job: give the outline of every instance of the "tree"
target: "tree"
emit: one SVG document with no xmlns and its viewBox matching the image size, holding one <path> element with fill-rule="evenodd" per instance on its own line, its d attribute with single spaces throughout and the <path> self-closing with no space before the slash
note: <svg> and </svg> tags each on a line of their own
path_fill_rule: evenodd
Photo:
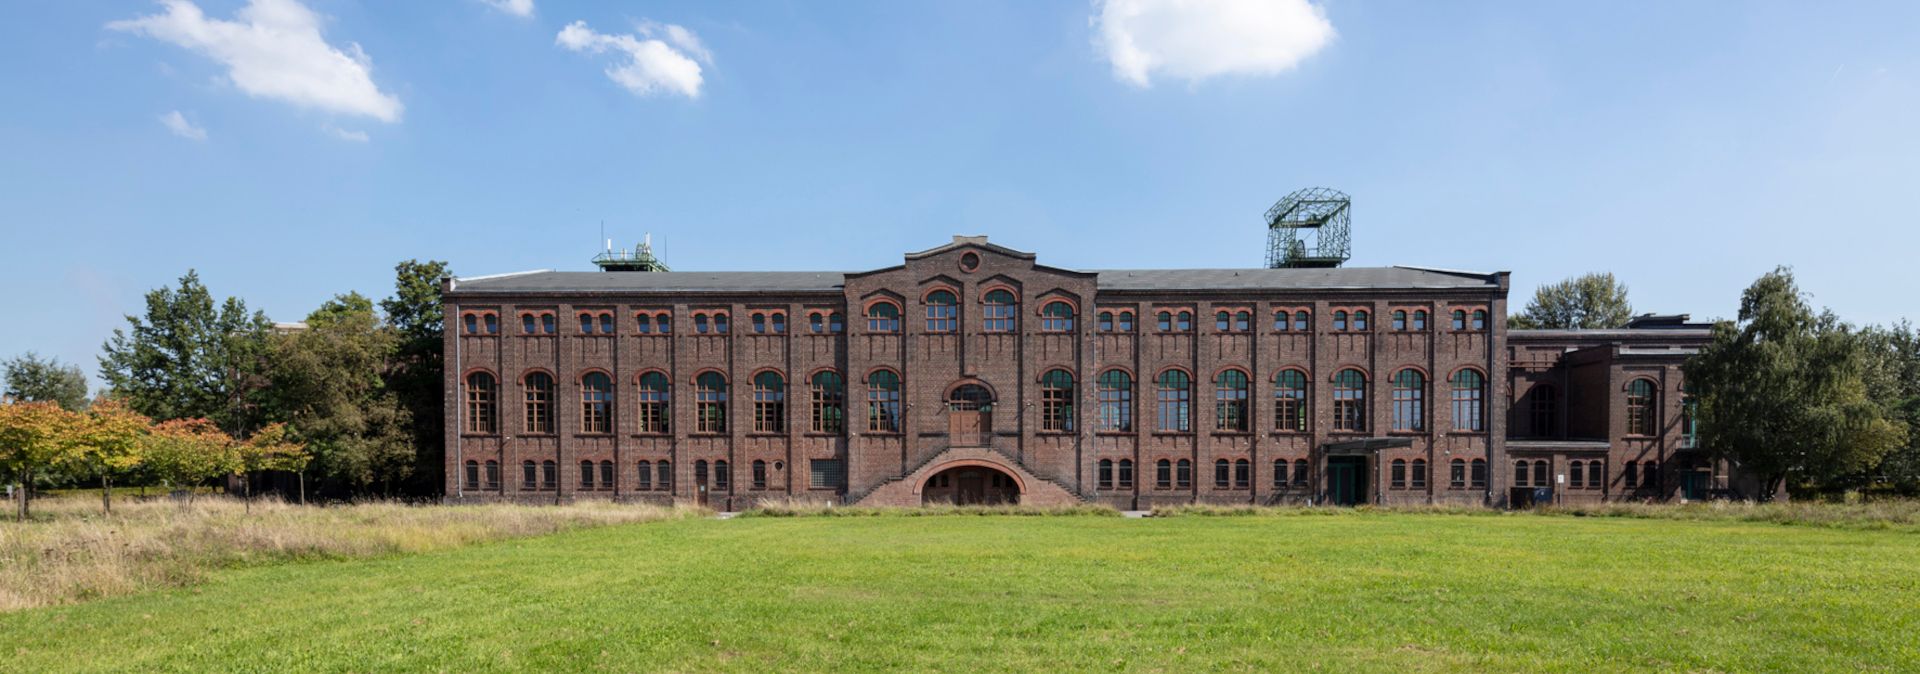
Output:
<svg viewBox="0 0 1920 674">
<path fill-rule="evenodd" d="M 236 444 L 236 466 L 239 470 L 243 485 L 243 493 L 249 513 L 253 494 L 251 486 L 252 474 L 262 471 L 283 471 L 296 472 L 304 470 L 309 460 L 304 445 L 291 439 L 287 425 L 275 422 L 263 428 L 245 442 Z"/>
<path fill-rule="evenodd" d="M 165 420 L 154 426 L 143 442 L 144 467 L 172 487 L 187 489 L 189 503 L 193 498 L 194 488 L 208 480 L 235 472 L 237 465 L 233 439 L 206 418 Z"/>
<path fill-rule="evenodd" d="M 1524 311 L 1509 318 L 1509 327 L 1524 329 L 1599 329 L 1624 327 L 1633 316 L 1626 288 L 1611 273 L 1595 272 L 1539 287 Z"/>
<path fill-rule="evenodd" d="M 150 420 L 113 398 L 104 398 L 92 405 L 78 421 L 76 437 L 77 446 L 73 456 L 74 461 L 87 472 L 99 478 L 102 489 L 103 512 L 110 514 L 113 478 L 140 465 L 144 437 L 151 424 Z"/>
<path fill-rule="evenodd" d="M 210 418 L 229 433 L 244 434 L 262 423 L 256 399 L 266 380 L 260 376 L 266 336 L 271 325 L 262 313 L 248 312 L 243 301 L 230 297 L 216 310 L 212 297 L 192 270 L 179 280 L 179 289 L 159 288 L 147 294 L 145 320 L 129 315 L 130 331 L 116 329 L 99 363 L 112 395 L 122 398 L 133 409 L 156 419 Z"/>
<path fill-rule="evenodd" d="M 73 455 L 76 415 L 52 402 L 22 402 L 0 405 L 0 469 L 17 479 L 21 486 L 18 496 L 17 519 L 24 520 L 30 515 L 30 492 L 37 477 L 69 463 Z"/>
<path fill-rule="evenodd" d="M 273 336 L 271 343 L 270 387 L 266 397 L 272 416 L 289 424 L 289 438 L 306 444 L 313 452 L 314 465 L 322 476 L 354 490 L 377 486 L 387 492 L 406 478 L 415 464 L 407 413 L 385 383 L 395 346 L 395 333 L 381 324 L 367 298 L 351 293 L 335 297 L 307 317 L 307 330 Z"/>
<path fill-rule="evenodd" d="M 1905 423 L 1909 431 L 1906 443 L 1893 449 L 1861 481 L 1864 485 L 1885 484 L 1905 493 L 1920 491 L 1920 337 L 1911 324 L 1903 323 L 1887 328 L 1874 327 L 1862 331 L 1861 338 L 1866 344 L 1866 386 L 1869 399 L 1879 403 L 1888 417 Z"/>
<path fill-rule="evenodd" d="M 5 394 L 16 401 L 35 402 L 53 402 L 70 411 L 79 411 L 87 406 L 87 383 L 85 374 L 76 366 L 63 364 L 56 358 L 42 359 L 31 351 L 22 356 L 6 361 L 3 367 L 5 372 Z"/>
<path fill-rule="evenodd" d="M 1761 277 L 1743 293 L 1738 322 L 1721 322 L 1715 325 L 1711 342 L 1685 364 L 1685 376 L 1694 395 L 1701 442 L 1707 449 L 1730 457 L 1764 477 L 1763 499 L 1778 493 L 1790 478 L 1824 480 L 1870 467 L 1892 448 L 1905 442 L 1905 425 L 1886 418 L 1882 407 L 1868 399 L 1864 375 L 1865 341 L 1830 313 L 1816 315 L 1799 292 L 1790 271 L 1783 267 Z"/>
<path fill-rule="evenodd" d="M 437 492 L 442 486 L 444 439 L 443 391 L 444 313 L 440 292 L 442 279 L 452 274 L 446 262 L 407 260 L 396 265 L 395 296 L 380 302 L 389 323 L 399 336 L 387 382 L 402 408 L 408 413 L 410 430 L 416 458 L 413 473 L 422 492 Z"/>
</svg>

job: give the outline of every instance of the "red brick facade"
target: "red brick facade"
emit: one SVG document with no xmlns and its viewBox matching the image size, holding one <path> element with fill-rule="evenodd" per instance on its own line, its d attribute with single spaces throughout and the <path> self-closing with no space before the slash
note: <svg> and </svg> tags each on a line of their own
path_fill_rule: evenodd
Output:
<svg viewBox="0 0 1920 674">
<path fill-rule="evenodd" d="M 1672 497 L 1679 487 L 1678 361 L 1604 337 L 1548 333 L 1511 339 L 1505 327 L 1508 275 L 1403 268 L 1369 269 L 1072 271 L 1039 265 L 1033 255 L 958 236 L 951 244 L 907 256 L 902 265 L 857 273 L 548 272 L 447 282 L 447 492 L 449 499 L 697 501 L 732 510 L 769 498 L 808 497 L 851 503 L 906 505 L 934 501 L 1098 502 L 1129 509 L 1176 503 L 1436 503 L 1505 505 L 1514 494 L 1513 457 L 1541 458 L 1558 481 L 1580 460 L 1582 488 L 1556 490 L 1556 501 Z M 1507 440 L 1511 424 L 1529 423 L 1527 390 L 1549 380 L 1563 391 L 1553 433 Z M 1658 387 L 1657 435 L 1627 433 L 1625 384 L 1644 374 Z M 1625 489 L 1620 466 L 1652 456 L 1660 468 L 1653 487 Z M 840 415 L 816 402 L 844 382 Z M 1586 490 L 1587 461 L 1600 462 L 1604 483 Z"/>
</svg>

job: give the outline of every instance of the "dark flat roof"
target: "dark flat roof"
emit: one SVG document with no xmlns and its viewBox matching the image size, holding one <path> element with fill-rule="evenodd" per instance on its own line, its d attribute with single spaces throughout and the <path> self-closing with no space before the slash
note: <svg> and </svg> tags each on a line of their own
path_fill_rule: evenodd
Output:
<svg viewBox="0 0 1920 674">
<path fill-rule="evenodd" d="M 1101 291 L 1348 289 L 1470 289 L 1499 287 L 1498 275 L 1407 267 L 1386 268 L 1094 270 Z M 542 271 L 457 279 L 454 292 L 495 293 L 628 292 L 643 293 L 692 292 L 836 292 L 842 289 L 847 272 L 694 272 L 574 272 Z"/>
</svg>

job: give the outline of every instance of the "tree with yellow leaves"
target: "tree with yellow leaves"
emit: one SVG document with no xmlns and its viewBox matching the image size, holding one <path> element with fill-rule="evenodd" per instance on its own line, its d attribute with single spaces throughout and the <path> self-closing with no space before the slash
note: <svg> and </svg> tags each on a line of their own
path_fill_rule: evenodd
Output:
<svg viewBox="0 0 1920 674">
<path fill-rule="evenodd" d="M 21 486 L 18 494 L 17 517 L 24 521 L 30 514 L 30 492 L 35 478 L 72 460 L 75 447 L 77 415 L 51 402 L 27 402 L 0 405 L 0 469 L 17 480 Z"/>
<path fill-rule="evenodd" d="M 205 417 L 164 421 L 154 426 L 143 442 L 144 459 L 142 465 L 173 487 L 187 489 L 189 504 L 193 498 L 193 488 L 210 479 L 232 474 L 238 466 L 234 440 Z"/>
<path fill-rule="evenodd" d="M 234 445 L 236 453 L 235 468 L 239 471 L 249 512 L 252 498 L 251 480 L 254 473 L 261 471 L 283 471 L 298 472 L 305 468 L 309 460 L 305 445 L 293 439 L 286 425 L 282 423 L 274 423 L 260 430 L 245 442 Z"/>
<path fill-rule="evenodd" d="M 75 447 L 70 459 L 86 472 L 98 477 L 101 485 L 104 513 L 111 514 L 113 478 L 140 465 L 144 446 L 143 440 L 151 425 L 151 421 L 115 398 L 102 398 L 91 405 L 77 420 L 74 437 Z"/>
</svg>

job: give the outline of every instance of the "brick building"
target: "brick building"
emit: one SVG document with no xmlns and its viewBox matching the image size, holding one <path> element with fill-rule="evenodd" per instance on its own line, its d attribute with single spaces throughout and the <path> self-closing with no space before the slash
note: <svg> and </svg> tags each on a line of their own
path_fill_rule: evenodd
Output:
<svg viewBox="0 0 1920 674">
<path fill-rule="evenodd" d="M 447 494 L 450 499 L 697 501 L 728 510 L 788 496 L 887 506 L 938 502 L 1105 503 L 1128 509 L 1175 503 L 1446 504 L 1520 505 L 1542 499 L 1566 502 L 1720 496 L 1752 487 L 1694 451 L 1688 440 L 1678 364 L 1707 338 L 1706 329 L 1678 318 L 1645 317 L 1626 329 L 1601 331 L 1506 330 L 1508 275 L 1416 268 L 1068 270 L 976 237 L 956 237 L 947 245 L 905 256 L 903 264 L 862 272 L 540 272 L 447 280 Z"/>
</svg>

